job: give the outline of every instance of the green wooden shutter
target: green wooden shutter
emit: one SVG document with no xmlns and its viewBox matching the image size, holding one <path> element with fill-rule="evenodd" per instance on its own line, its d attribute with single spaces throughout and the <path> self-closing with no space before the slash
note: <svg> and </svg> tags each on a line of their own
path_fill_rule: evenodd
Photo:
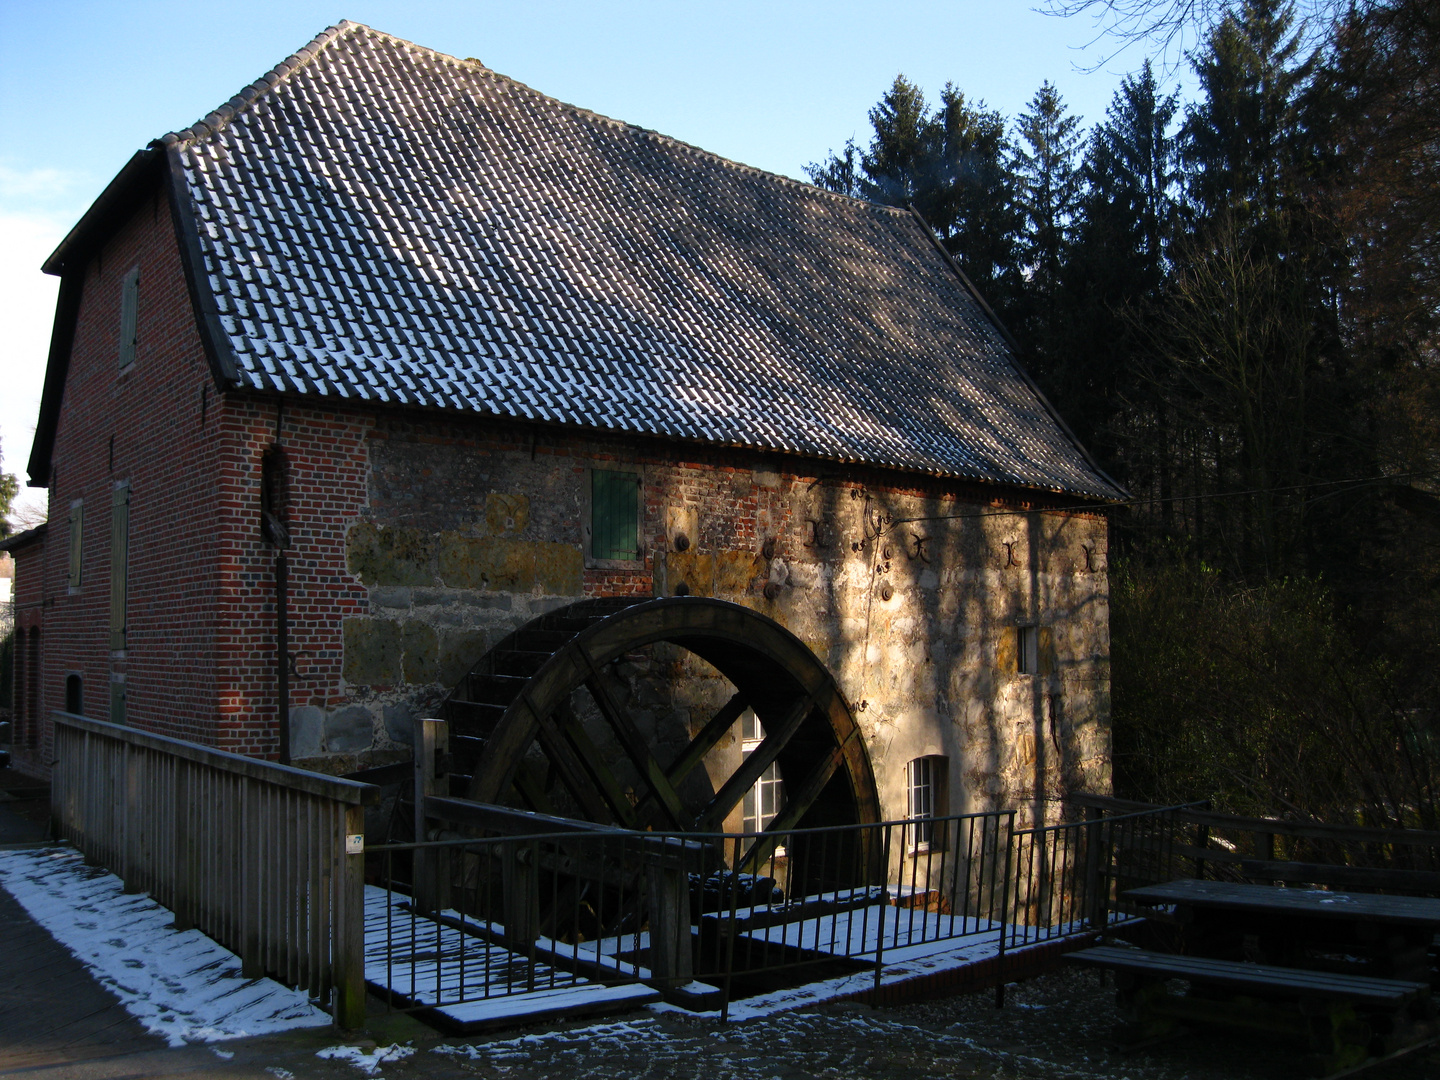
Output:
<svg viewBox="0 0 1440 1080">
<path fill-rule="evenodd" d="M 638 529 L 639 477 L 633 473 L 601 470 L 591 471 L 591 557 L 600 560 L 633 561 L 639 557 Z"/>
<path fill-rule="evenodd" d="M 122 283 L 120 319 L 120 333 L 118 353 L 118 365 L 122 370 L 133 363 L 136 357 L 136 347 L 138 328 L 138 307 L 139 267 L 135 266 L 127 272 Z"/>
<path fill-rule="evenodd" d="M 129 506 L 130 490 L 127 484 L 115 489 L 112 513 L 111 561 L 111 623 L 110 646 L 113 651 L 126 649 L 128 564 Z"/>
<path fill-rule="evenodd" d="M 69 554 L 68 587 L 72 590 L 78 589 L 82 583 L 83 561 L 83 503 L 77 502 L 71 506 L 69 522 Z"/>
</svg>

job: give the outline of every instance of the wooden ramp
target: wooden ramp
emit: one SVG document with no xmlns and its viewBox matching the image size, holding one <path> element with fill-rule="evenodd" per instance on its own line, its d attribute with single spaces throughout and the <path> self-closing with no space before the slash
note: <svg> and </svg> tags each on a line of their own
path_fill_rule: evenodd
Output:
<svg viewBox="0 0 1440 1080">
<path fill-rule="evenodd" d="M 500 1027 L 621 1011 L 659 1000 L 660 993 L 638 981 L 612 984 L 586 979 L 409 911 L 409 897 L 367 885 L 365 893 L 366 935 L 365 979 L 372 992 L 446 1030 L 462 1034 Z"/>
</svg>

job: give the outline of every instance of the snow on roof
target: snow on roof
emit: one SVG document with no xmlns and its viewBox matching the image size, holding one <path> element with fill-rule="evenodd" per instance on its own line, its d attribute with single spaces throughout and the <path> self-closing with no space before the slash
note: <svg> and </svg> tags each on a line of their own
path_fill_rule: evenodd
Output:
<svg viewBox="0 0 1440 1080">
<path fill-rule="evenodd" d="M 218 322 L 243 387 L 355 401 L 429 407 L 779 451 L 1108 498 L 1119 495 L 1035 392 L 1001 337 L 917 217 L 742 166 L 671 139 L 561 103 L 494 72 L 349 22 L 333 28 L 207 119 L 162 141 L 181 161 Z"/>
</svg>

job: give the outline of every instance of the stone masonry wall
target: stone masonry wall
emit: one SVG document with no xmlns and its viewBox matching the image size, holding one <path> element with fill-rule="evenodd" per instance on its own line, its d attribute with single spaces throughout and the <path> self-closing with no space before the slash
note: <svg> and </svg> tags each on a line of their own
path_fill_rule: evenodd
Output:
<svg viewBox="0 0 1440 1080">
<path fill-rule="evenodd" d="M 796 464 L 723 450 L 707 451 L 625 439 L 572 439 L 489 423 L 417 423 L 382 417 L 368 433 L 368 506 L 346 533 L 347 568 L 365 588 L 369 609 L 343 620 L 342 707 L 298 716 L 296 749 L 336 750 L 332 734 L 342 727 L 362 743 L 366 712 L 378 749 L 405 745 L 411 719 L 432 709 L 484 650 L 524 621 L 581 596 L 689 592 L 744 603 L 775 618 L 802 638 L 834 671 L 866 732 L 887 815 L 904 815 L 905 762 L 929 754 L 949 759 L 950 812 L 979 809 L 1065 788 L 1109 790 L 1108 631 L 1105 522 L 1098 516 L 1043 510 L 997 499 L 993 491 L 850 470 L 844 477 L 792 471 Z M 632 570 L 587 569 L 581 545 L 589 467 L 635 469 L 643 477 L 643 562 Z M 1017 673 L 1017 626 L 1038 627 L 1040 672 Z M 694 660 L 677 670 L 701 680 L 704 665 Z M 715 694 L 696 690 L 692 699 L 714 701 Z"/>
</svg>

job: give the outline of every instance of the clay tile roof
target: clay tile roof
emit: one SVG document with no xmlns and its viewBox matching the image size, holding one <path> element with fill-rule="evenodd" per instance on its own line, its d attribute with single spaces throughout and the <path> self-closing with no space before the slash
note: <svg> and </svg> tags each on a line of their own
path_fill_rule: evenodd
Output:
<svg viewBox="0 0 1440 1080">
<path fill-rule="evenodd" d="M 183 169 L 216 320 L 241 386 L 347 400 L 420 406 L 752 447 L 1107 498 L 1120 494 L 1059 423 L 1017 366 L 1008 347 L 916 217 L 737 164 L 663 136 L 561 103 L 471 61 L 458 60 L 352 23 L 341 23 L 198 124 L 162 140 Z"/>
</svg>

